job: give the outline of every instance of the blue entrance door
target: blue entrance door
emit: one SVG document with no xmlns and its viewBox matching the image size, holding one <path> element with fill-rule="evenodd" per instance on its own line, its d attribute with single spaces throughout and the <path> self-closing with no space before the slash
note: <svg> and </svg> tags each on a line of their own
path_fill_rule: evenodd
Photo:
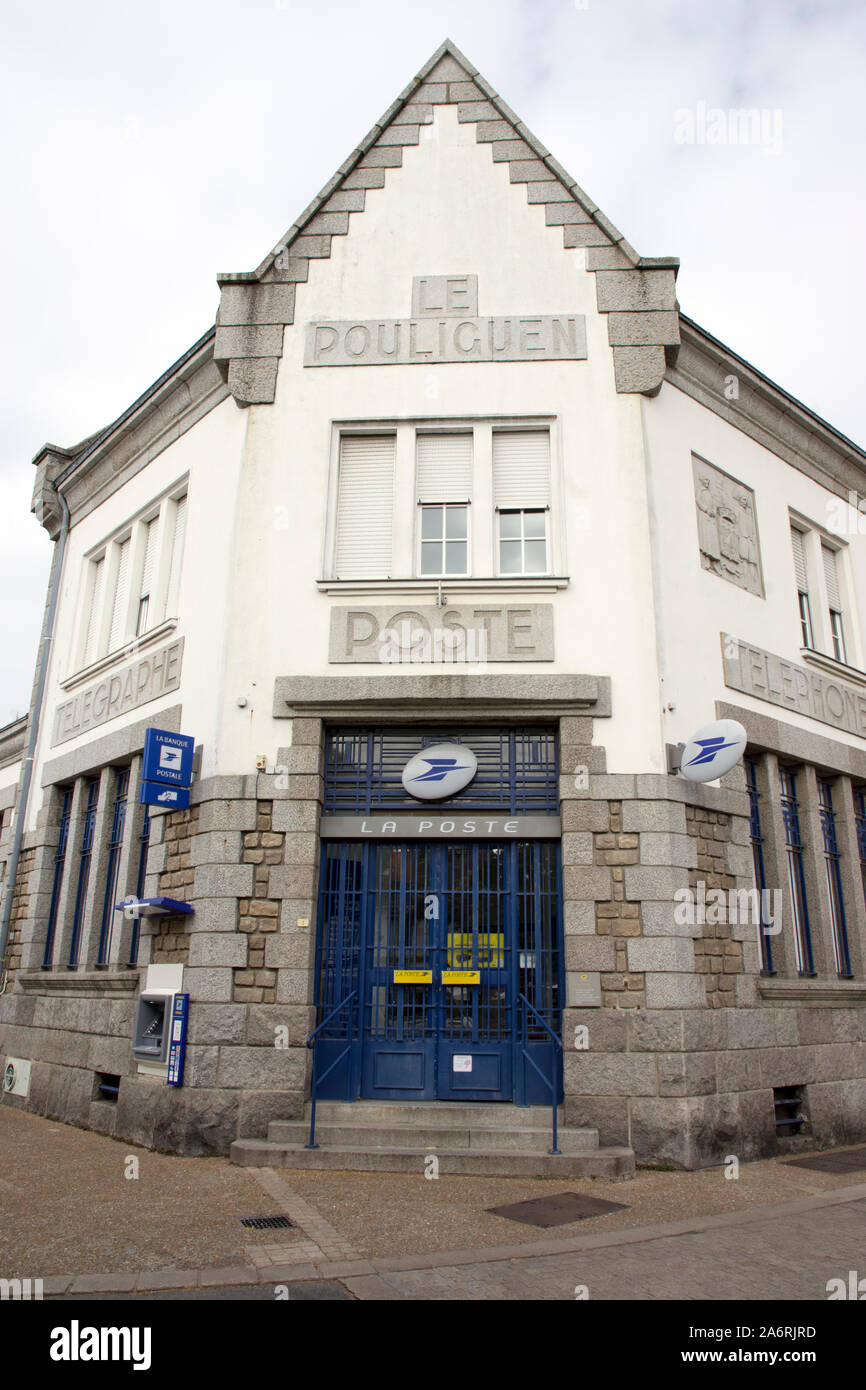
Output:
<svg viewBox="0 0 866 1390">
<path fill-rule="evenodd" d="M 548 1103 L 553 1045 L 533 1010 L 558 1033 L 560 1001 L 559 855 L 556 842 L 491 843 L 487 841 L 378 843 L 331 845 L 325 847 L 320 918 L 320 1019 L 354 990 L 356 996 L 320 1038 L 319 1074 L 340 1056 L 324 1094 L 412 1100 L 453 1099 Z"/>
</svg>

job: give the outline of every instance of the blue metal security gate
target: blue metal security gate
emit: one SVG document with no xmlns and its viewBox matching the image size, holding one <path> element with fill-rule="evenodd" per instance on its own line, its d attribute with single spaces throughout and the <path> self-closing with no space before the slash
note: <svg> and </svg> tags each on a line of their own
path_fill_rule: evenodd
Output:
<svg viewBox="0 0 866 1390">
<path fill-rule="evenodd" d="M 323 840 L 317 933 L 317 997 L 316 1073 L 323 1083 L 317 1094 L 333 1098 L 456 1099 L 550 1104 L 552 1074 L 561 1095 L 561 1053 L 544 1026 L 561 1036 L 561 847 L 552 836 L 501 841 L 492 838 Z M 345 817 L 419 810 L 419 803 L 402 786 L 401 773 L 411 756 L 446 739 L 470 746 L 478 762 L 477 776 L 455 796 L 425 806 L 424 815 L 488 812 L 549 818 L 558 829 L 558 753 L 556 731 L 549 727 L 488 727 L 394 727 L 335 729 L 326 738 L 324 815 Z"/>
<path fill-rule="evenodd" d="M 551 1075 L 553 1041 L 521 1002 L 523 995 L 554 1032 L 560 1034 L 560 876 L 558 843 L 539 840 L 511 843 L 481 841 L 324 844 L 320 901 L 318 977 L 321 1018 L 353 996 L 317 1039 L 317 1070 L 322 1076 L 343 1051 L 345 1056 L 329 1075 L 321 1094 L 337 1098 L 514 1100 L 522 1104 L 549 1104 L 550 1094 L 541 1078 Z"/>
</svg>

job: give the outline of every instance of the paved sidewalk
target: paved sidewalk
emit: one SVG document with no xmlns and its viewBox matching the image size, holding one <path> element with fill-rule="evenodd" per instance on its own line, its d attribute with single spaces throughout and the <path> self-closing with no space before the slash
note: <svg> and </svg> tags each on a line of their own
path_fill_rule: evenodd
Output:
<svg viewBox="0 0 866 1390">
<path fill-rule="evenodd" d="M 585 1291 L 589 1299 L 825 1299 L 827 1280 L 866 1272 L 866 1183 L 772 1161 L 742 1166 L 738 1180 L 727 1181 L 721 1169 L 696 1173 L 642 1172 L 629 1183 L 448 1177 L 431 1183 L 416 1175 L 293 1172 L 235 1167 L 223 1159 L 186 1159 L 159 1154 L 0 1105 L 0 1278 L 42 1278 L 47 1297 L 211 1289 L 216 1297 L 310 1281 L 340 1281 L 355 1299 L 571 1300 Z M 491 1214 L 492 1206 L 565 1190 L 588 1192 L 629 1204 L 627 1209 L 545 1232 Z M 241 1216 L 287 1215 L 293 1229 L 260 1231 L 241 1227 Z"/>
<path fill-rule="evenodd" d="M 45 1280 L 45 1295 L 89 1296 L 104 1292 L 150 1293 L 156 1290 L 227 1290 L 255 1284 L 273 1289 L 272 1296 L 292 1296 L 292 1287 L 311 1280 L 338 1281 L 357 1299 L 410 1301 L 451 1300 L 517 1301 L 632 1300 L 827 1301 L 827 1282 L 866 1267 L 866 1182 L 822 1196 L 720 1216 L 695 1218 L 601 1235 L 541 1240 L 526 1244 L 367 1260 L 328 1260 L 307 1264 L 274 1264 L 258 1269 L 231 1268 L 123 1276 L 53 1277 Z"/>
</svg>

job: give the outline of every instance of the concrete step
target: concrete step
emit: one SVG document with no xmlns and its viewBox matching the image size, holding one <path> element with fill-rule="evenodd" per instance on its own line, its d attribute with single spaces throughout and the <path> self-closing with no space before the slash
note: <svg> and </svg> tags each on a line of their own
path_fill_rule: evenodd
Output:
<svg viewBox="0 0 866 1390">
<path fill-rule="evenodd" d="M 536 1128 L 520 1127 L 508 1129 L 487 1126 L 411 1122 L 382 1124 L 355 1124 L 324 1121 L 317 1116 L 316 1142 L 323 1147 L 341 1147 L 363 1151 L 386 1149 L 423 1153 L 442 1150 L 465 1150 L 475 1152 L 518 1151 L 548 1152 L 552 1141 L 551 1124 Z M 587 1153 L 598 1149 L 597 1130 L 559 1127 L 558 1145 L 564 1153 Z M 304 1145 L 309 1137 L 309 1123 L 302 1121 L 272 1121 L 268 1128 L 268 1141 L 279 1144 Z"/>
<path fill-rule="evenodd" d="M 465 1150 L 436 1149 L 440 1175 L 462 1175 L 575 1178 L 601 1178 L 609 1180 L 623 1180 L 635 1176 L 634 1151 L 625 1147 L 598 1148 L 589 1153 L 551 1155 L 545 1152 L 482 1152 Z M 300 1145 L 276 1143 L 267 1140 L 236 1140 L 229 1151 L 232 1161 L 242 1166 L 270 1166 L 291 1169 L 312 1169 L 338 1171 L 381 1171 L 423 1174 L 425 1155 L 416 1150 L 386 1148 L 358 1152 L 356 1147 L 336 1146 L 309 1150 Z"/>
<path fill-rule="evenodd" d="M 452 1124 L 458 1127 L 485 1127 L 506 1129 L 551 1127 L 552 1119 L 551 1106 L 535 1106 L 521 1107 L 511 1103 L 488 1103 L 421 1101 L 379 1101 L 361 1100 L 349 1102 L 323 1100 L 317 1103 L 317 1121 L 348 1124 L 352 1126 L 417 1122 L 424 1126 L 428 1124 Z M 563 1124 L 563 1109 L 561 1105 L 558 1109 L 558 1123 Z M 310 1101 L 305 1106 L 305 1114 L 309 1123 Z"/>
</svg>

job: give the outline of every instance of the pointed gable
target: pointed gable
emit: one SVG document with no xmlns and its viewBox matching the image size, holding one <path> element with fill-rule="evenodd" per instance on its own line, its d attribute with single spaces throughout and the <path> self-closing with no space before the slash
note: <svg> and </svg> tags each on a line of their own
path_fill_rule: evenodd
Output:
<svg viewBox="0 0 866 1390">
<path fill-rule="evenodd" d="M 364 212 L 367 189 L 385 188 L 390 170 L 402 167 L 404 147 L 419 144 L 421 126 L 433 122 L 435 106 L 456 105 L 459 123 L 474 123 L 477 143 L 489 145 L 494 163 L 508 163 L 511 184 L 525 184 L 528 203 L 544 205 L 546 225 L 566 249 L 586 248 L 587 269 L 596 275 L 598 310 L 608 316 L 608 339 L 613 351 L 616 390 L 656 395 L 679 345 L 679 317 L 675 294 L 676 258 L 642 259 L 610 221 L 451 42 L 446 40 L 254 272 L 218 275 L 221 292 L 214 355 L 239 405 L 273 403 L 285 326 L 294 323 L 297 300 L 316 260 L 330 256 L 333 237 L 348 234 L 351 217 Z"/>
</svg>

